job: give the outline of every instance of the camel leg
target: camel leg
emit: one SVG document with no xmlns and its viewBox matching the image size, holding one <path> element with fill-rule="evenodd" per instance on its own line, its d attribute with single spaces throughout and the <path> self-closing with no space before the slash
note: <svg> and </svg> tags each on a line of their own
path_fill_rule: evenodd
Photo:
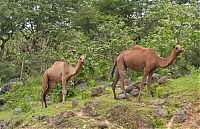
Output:
<svg viewBox="0 0 200 129">
<path fill-rule="evenodd" d="M 121 65 L 121 67 L 119 67 L 119 71 L 120 81 L 120 86 L 125 96 L 125 98 L 129 101 L 131 101 L 131 99 L 127 96 L 124 85 L 125 71 L 124 65 Z"/>
<path fill-rule="evenodd" d="M 62 81 L 62 96 L 63 94 L 62 98 L 63 96 L 62 100 L 63 104 L 65 101 L 65 97 L 67 93 L 66 83 L 66 79 L 63 78 Z"/>
<path fill-rule="evenodd" d="M 144 74 L 141 82 L 139 94 L 138 99 L 140 103 L 141 99 L 141 93 L 144 86 L 144 82 L 147 76 L 148 76 L 148 72 L 145 70 L 144 69 Z"/>
<path fill-rule="evenodd" d="M 147 88 L 149 94 L 153 97 L 153 92 L 151 91 L 151 87 L 150 86 L 152 82 L 152 78 L 153 72 L 150 72 L 148 77 Z"/>
<path fill-rule="evenodd" d="M 50 85 L 50 91 L 52 94 L 54 87 L 55 89 L 55 82 L 51 82 Z"/>
<path fill-rule="evenodd" d="M 50 89 L 50 81 L 48 79 L 48 82 L 46 86 L 48 87 L 44 88 L 43 86 L 42 95 L 42 107 L 44 102 L 45 108 L 47 108 L 46 100 L 46 96 Z"/>
<path fill-rule="evenodd" d="M 117 70 L 116 78 L 113 82 L 112 84 L 113 96 L 114 94 L 114 99 L 116 99 L 116 92 L 115 94 L 116 85 L 119 79 L 119 74 Z"/>
</svg>

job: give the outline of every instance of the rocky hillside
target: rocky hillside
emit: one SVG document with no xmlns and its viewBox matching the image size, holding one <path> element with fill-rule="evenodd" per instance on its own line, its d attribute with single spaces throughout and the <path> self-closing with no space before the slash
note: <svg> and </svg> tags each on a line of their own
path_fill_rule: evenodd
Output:
<svg viewBox="0 0 200 129">
<path fill-rule="evenodd" d="M 10 90 L 5 93 L 0 95 L 0 128 L 78 128 L 114 128 L 112 129 L 121 128 L 131 128 L 135 129 L 142 128 L 184 128 L 200 128 L 200 75 L 196 72 L 187 76 L 174 79 L 169 79 L 163 83 L 154 83 L 152 88 L 155 93 L 155 97 L 151 97 L 146 93 L 146 86 L 143 92 L 142 103 L 137 102 L 137 93 L 138 91 L 135 83 L 131 83 L 126 89 L 131 98 L 132 101 L 125 100 L 119 93 L 118 100 L 114 100 L 110 84 L 112 83 L 100 81 L 95 83 L 95 87 L 90 87 L 85 84 L 78 85 L 78 88 L 70 88 L 68 94 L 67 100 L 63 105 L 60 101 L 60 91 L 59 84 L 52 93 L 48 94 L 48 108 L 42 108 L 40 101 L 41 83 L 39 79 L 35 79 L 24 85 L 20 83 L 15 83 Z M 121 92 L 119 87 L 116 92 Z"/>
</svg>

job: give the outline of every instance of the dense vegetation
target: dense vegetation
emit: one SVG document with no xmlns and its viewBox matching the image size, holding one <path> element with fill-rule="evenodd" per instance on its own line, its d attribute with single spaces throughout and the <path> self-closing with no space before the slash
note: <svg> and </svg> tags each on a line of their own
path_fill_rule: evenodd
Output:
<svg viewBox="0 0 200 129">
<path fill-rule="evenodd" d="M 178 59 L 174 66 L 159 72 L 172 72 L 174 76 L 178 76 L 189 73 L 191 67 L 199 68 L 200 64 L 200 42 L 200 9 L 198 0 L 166 0 L 162 1 L 158 0 L 108 0 L 62 0 L 58 1 L 54 0 L 41 0 L 37 1 L 33 0 L 0 0 L 0 11 L 1 15 L 0 22 L 0 70 L 0 81 L 3 83 L 12 78 L 20 77 L 24 80 L 42 73 L 48 67 L 56 60 L 68 60 L 74 65 L 77 61 L 78 57 L 82 54 L 87 56 L 87 61 L 80 76 L 75 80 L 88 82 L 100 78 L 104 80 L 108 79 L 111 68 L 115 59 L 119 52 L 128 48 L 135 44 L 140 44 L 146 47 L 154 48 L 161 56 L 166 57 L 171 51 L 173 44 L 181 44 L 186 50 Z"/>
</svg>

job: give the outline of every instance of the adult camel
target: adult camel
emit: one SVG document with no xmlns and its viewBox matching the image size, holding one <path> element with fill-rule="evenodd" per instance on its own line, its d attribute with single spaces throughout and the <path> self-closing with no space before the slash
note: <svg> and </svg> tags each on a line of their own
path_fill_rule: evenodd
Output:
<svg viewBox="0 0 200 129">
<path fill-rule="evenodd" d="M 163 58 L 158 55 L 157 54 L 153 49 L 149 48 L 145 48 L 138 45 L 136 45 L 134 46 L 128 50 L 122 52 L 117 58 L 114 65 L 111 75 L 112 78 L 113 76 L 116 65 L 117 67 L 116 79 L 115 79 L 112 84 L 112 88 L 114 96 L 114 99 L 116 99 L 116 95 L 115 91 L 116 85 L 119 79 L 120 79 L 120 86 L 125 95 L 125 97 L 127 100 L 131 100 L 130 99 L 125 92 L 124 82 L 125 74 L 125 70 L 128 68 L 135 71 L 142 71 L 144 75 L 141 81 L 141 84 L 138 99 L 141 100 L 141 92 L 143 88 L 145 79 L 148 77 L 147 88 L 148 92 L 152 97 L 153 95 L 153 93 L 150 88 L 151 83 L 152 79 L 152 75 L 154 71 L 158 68 L 163 68 L 167 67 L 172 64 L 177 57 L 184 49 L 179 45 L 175 45 L 172 52 L 167 58 Z"/>
<path fill-rule="evenodd" d="M 63 104 L 65 101 L 65 97 L 67 92 L 67 88 L 66 85 L 70 78 L 75 75 L 80 71 L 82 65 L 85 61 L 85 57 L 84 56 L 80 56 L 80 58 L 78 62 L 75 67 L 71 66 L 68 61 L 56 61 L 50 68 L 46 70 L 43 76 L 42 83 L 42 107 L 44 102 L 45 106 L 45 108 L 47 107 L 46 100 L 46 96 L 48 92 L 54 88 L 55 84 L 56 83 L 61 81 L 62 83 L 62 93 L 63 97 L 62 100 Z"/>
</svg>

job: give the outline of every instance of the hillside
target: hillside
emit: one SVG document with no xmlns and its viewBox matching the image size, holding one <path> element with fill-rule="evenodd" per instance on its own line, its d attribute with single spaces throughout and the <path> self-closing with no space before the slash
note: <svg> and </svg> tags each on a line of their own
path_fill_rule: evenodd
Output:
<svg viewBox="0 0 200 129">
<path fill-rule="evenodd" d="M 142 102 L 138 104 L 136 97 L 131 97 L 132 101 L 122 100 L 114 100 L 110 84 L 110 82 L 99 82 L 93 87 L 88 87 L 85 89 L 70 88 L 66 103 L 62 104 L 59 100 L 59 86 L 50 94 L 48 94 L 48 108 L 41 108 L 40 98 L 41 84 L 40 79 L 34 79 L 25 84 L 18 83 L 12 87 L 10 91 L 5 94 L 0 95 L 0 98 L 4 98 L 6 101 L 5 105 L 0 106 L 0 127 L 21 128 L 102 128 L 106 127 L 115 129 L 116 128 L 200 128 L 200 114 L 199 116 L 200 108 L 200 76 L 198 72 L 193 72 L 192 74 L 182 77 L 176 79 L 172 79 L 163 85 L 153 84 L 153 88 L 155 92 L 155 97 L 149 97 L 146 91 L 146 86 L 143 92 Z M 99 97 L 91 97 L 91 92 L 94 87 L 102 85 L 105 86 L 105 90 Z M 78 101 L 78 106 L 72 108 L 72 101 Z M 117 88 L 117 92 L 120 93 L 120 88 Z"/>
</svg>

